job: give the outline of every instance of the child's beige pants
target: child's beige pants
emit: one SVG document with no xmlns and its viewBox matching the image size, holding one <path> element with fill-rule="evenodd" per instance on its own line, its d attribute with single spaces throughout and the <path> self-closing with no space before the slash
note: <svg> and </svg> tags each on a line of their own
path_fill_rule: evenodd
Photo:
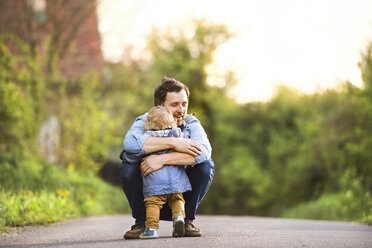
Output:
<svg viewBox="0 0 372 248">
<path fill-rule="evenodd" d="M 185 219 L 185 213 L 184 208 L 185 202 L 182 193 L 175 193 L 173 194 L 169 194 L 161 195 L 146 197 L 144 200 L 146 208 L 146 220 L 145 224 L 147 228 L 159 229 L 159 221 L 160 211 L 163 205 L 167 202 L 169 206 L 172 211 L 172 220 L 177 216 L 183 216 Z"/>
</svg>

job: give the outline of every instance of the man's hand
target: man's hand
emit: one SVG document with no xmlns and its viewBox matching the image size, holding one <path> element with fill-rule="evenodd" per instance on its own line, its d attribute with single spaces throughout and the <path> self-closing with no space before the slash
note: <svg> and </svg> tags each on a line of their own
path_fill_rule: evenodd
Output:
<svg viewBox="0 0 372 248">
<path fill-rule="evenodd" d="M 194 157 L 199 155 L 202 154 L 202 146 L 197 142 L 190 139 L 180 138 L 176 138 L 174 139 L 173 140 L 173 149 L 177 151 L 182 153 L 186 153 L 191 155 L 194 156 Z"/>
<path fill-rule="evenodd" d="M 197 142 L 190 139 L 183 138 L 165 137 L 167 138 L 161 137 L 148 137 L 143 146 L 143 150 L 147 153 L 151 153 L 163 150 L 172 149 L 173 149 L 178 152 L 188 154 L 194 157 L 202 154 L 202 146 Z"/>
<path fill-rule="evenodd" d="M 142 161 L 140 166 L 141 172 L 143 176 L 146 176 L 152 172 L 161 169 L 164 165 L 164 160 L 163 160 L 161 155 L 151 155 L 146 157 L 142 160 Z"/>
</svg>

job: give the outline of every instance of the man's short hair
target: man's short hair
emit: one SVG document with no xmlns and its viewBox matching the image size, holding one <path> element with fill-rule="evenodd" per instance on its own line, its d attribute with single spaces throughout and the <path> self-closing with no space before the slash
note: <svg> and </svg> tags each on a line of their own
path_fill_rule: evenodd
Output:
<svg viewBox="0 0 372 248">
<path fill-rule="evenodd" d="M 168 92 L 180 92 L 181 90 L 185 90 L 188 99 L 190 94 L 188 87 L 186 86 L 182 83 L 172 78 L 163 77 L 162 82 L 155 90 L 154 96 L 154 100 L 155 106 L 162 105 L 164 104 Z"/>
</svg>

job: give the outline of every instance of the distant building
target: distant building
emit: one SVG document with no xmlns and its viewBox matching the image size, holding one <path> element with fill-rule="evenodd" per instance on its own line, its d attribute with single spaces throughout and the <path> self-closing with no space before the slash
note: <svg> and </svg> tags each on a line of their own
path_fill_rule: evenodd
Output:
<svg viewBox="0 0 372 248">
<path fill-rule="evenodd" d="M 73 81 L 80 78 L 84 75 L 93 70 L 103 77 L 103 58 L 101 53 L 99 36 L 97 24 L 96 6 L 96 2 L 92 0 L 0 0 L 0 34 L 11 34 L 26 42 L 31 47 L 31 56 L 36 54 L 37 50 L 41 52 L 50 67 L 46 66 L 46 73 L 50 72 L 56 56 L 60 59 L 57 67 L 65 79 Z M 51 162 L 59 162 L 58 148 L 60 144 L 61 127 L 58 116 L 51 114 L 46 117 L 42 124 L 38 138 L 41 156 L 45 159 Z M 7 44 L 15 56 L 19 55 L 20 51 L 15 43 L 11 42 Z M 45 41 L 49 41 L 48 46 Z"/>
<path fill-rule="evenodd" d="M 58 67 L 64 76 L 69 79 L 73 79 L 78 78 L 92 70 L 97 71 L 102 75 L 103 62 L 97 25 L 96 2 L 92 0 L 67 0 L 63 1 L 47 0 L 0 0 L 0 34 L 7 33 L 13 34 L 30 44 L 32 49 L 41 48 L 47 38 L 51 38 L 52 46 L 51 50 L 44 51 L 47 56 L 52 57 L 55 51 L 61 58 Z"/>
</svg>

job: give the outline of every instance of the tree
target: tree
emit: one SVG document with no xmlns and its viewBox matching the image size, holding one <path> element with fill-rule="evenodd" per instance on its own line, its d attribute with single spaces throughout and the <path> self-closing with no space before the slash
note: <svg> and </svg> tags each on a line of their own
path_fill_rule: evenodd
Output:
<svg viewBox="0 0 372 248">
<path fill-rule="evenodd" d="M 212 63 L 214 51 L 232 36 L 224 25 L 219 25 L 203 20 L 195 20 L 190 27 L 187 33 L 180 28 L 170 28 L 171 32 L 154 29 L 148 40 L 148 48 L 151 54 L 152 58 L 149 68 L 149 72 L 157 85 L 164 76 L 173 77 L 189 86 L 191 94 L 190 97 L 190 112 L 196 112 L 197 116 L 202 122 L 213 142 L 213 137 L 215 137 L 215 131 L 214 124 L 216 121 L 215 117 L 216 109 L 213 109 L 215 95 L 213 94 L 214 90 L 207 82 L 207 77 L 206 66 Z"/>
<path fill-rule="evenodd" d="M 38 65 L 37 61 L 32 55 L 29 46 L 15 36 L 9 35 L 0 35 L 0 130 L 0 149 L 1 153 L 13 153 L 16 157 L 28 151 L 32 153 L 36 151 L 35 141 L 43 116 L 44 118 L 45 105 L 43 101 L 43 96 L 45 93 L 45 81 L 43 77 L 42 71 Z M 9 48 L 9 43 L 13 43 L 13 48 L 16 47 L 19 55 L 15 57 Z"/>
<path fill-rule="evenodd" d="M 359 66 L 361 70 L 361 75 L 364 85 L 366 92 L 370 97 L 371 100 L 372 98 L 372 42 L 368 44 L 366 50 L 362 55 L 362 59 L 359 64 Z"/>
</svg>

